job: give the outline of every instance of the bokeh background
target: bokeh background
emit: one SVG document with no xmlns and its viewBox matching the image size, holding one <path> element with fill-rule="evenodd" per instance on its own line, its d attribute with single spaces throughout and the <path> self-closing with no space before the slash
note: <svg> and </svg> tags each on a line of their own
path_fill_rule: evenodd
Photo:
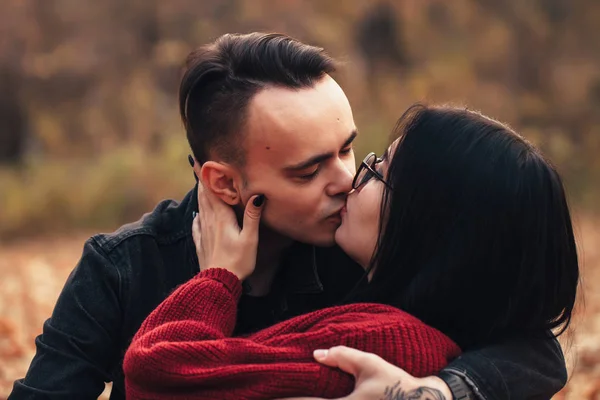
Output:
<svg viewBox="0 0 600 400">
<path fill-rule="evenodd" d="M 356 149 L 358 161 L 369 150 L 381 151 L 387 146 L 389 130 L 405 108 L 416 101 L 465 105 L 508 123 L 546 152 L 564 176 L 574 213 L 583 273 L 582 294 L 573 328 L 562 341 L 568 358 L 571 379 L 556 399 L 600 399 L 600 295 L 593 285 L 600 280 L 600 4 L 598 0 L 405 0 L 401 1 L 331 0 L 103 0 L 0 0 L 0 399 L 8 396 L 13 380 L 24 375 L 34 351 L 33 341 L 49 316 L 64 281 L 79 258 L 85 237 L 99 231 L 110 231 L 149 210 L 162 198 L 181 198 L 194 183 L 187 161 L 188 147 L 178 115 L 177 91 L 183 60 L 192 49 L 227 32 L 279 31 L 324 48 L 346 64 L 335 76 L 349 96 L 361 134 Z"/>
</svg>

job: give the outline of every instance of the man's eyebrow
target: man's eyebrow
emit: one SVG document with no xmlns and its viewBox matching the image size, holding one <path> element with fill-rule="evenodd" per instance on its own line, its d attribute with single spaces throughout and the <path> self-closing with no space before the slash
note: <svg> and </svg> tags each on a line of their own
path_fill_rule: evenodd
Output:
<svg viewBox="0 0 600 400">
<path fill-rule="evenodd" d="M 354 129 L 349 137 L 344 143 L 341 148 L 343 149 L 344 148 L 349 146 L 354 140 L 357 137 L 358 133 L 357 129 Z"/>
<path fill-rule="evenodd" d="M 284 171 L 285 170 L 289 172 L 301 171 L 326 160 L 333 157 L 335 153 L 329 152 L 326 153 L 318 154 L 306 160 L 296 164 L 284 167 Z M 358 130 L 354 129 L 348 138 L 344 143 L 341 148 L 342 149 L 349 146 L 354 140 L 358 134 Z"/>
<path fill-rule="evenodd" d="M 294 172 L 303 170 L 308 168 L 313 165 L 315 165 L 328 159 L 333 157 L 333 153 L 329 152 L 330 153 L 325 153 L 314 156 L 300 163 L 293 165 L 284 167 L 284 171 L 285 170 L 289 172 Z"/>
</svg>

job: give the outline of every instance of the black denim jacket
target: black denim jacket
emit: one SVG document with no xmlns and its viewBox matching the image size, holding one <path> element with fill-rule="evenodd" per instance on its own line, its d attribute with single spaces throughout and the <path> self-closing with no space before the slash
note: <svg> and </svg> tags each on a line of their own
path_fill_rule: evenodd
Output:
<svg viewBox="0 0 600 400">
<path fill-rule="evenodd" d="M 43 333 L 36 338 L 37 352 L 24 379 L 16 381 L 9 399 L 96 399 L 104 389 L 106 382 L 114 382 L 110 400 L 125 398 L 122 362 L 124 354 L 133 336 L 147 315 L 178 286 L 200 272 L 191 235 L 192 211 L 197 209 L 196 190 L 191 190 L 182 202 L 164 201 L 139 221 L 122 227 L 114 233 L 97 235 L 86 241 L 81 259 L 70 275 L 59 297 L 52 315 L 44 324 Z M 530 342 L 513 341 L 466 352 L 446 368 L 462 376 L 471 386 L 479 397 L 486 399 L 548 399 L 565 384 L 567 377 L 562 351 L 555 340 Z M 262 316 L 244 315 L 244 296 L 241 300 L 238 333 L 253 331 L 287 318 L 338 303 L 351 289 L 363 271 L 337 248 L 321 249 L 299 244 L 290 253 L 275 281 L 272 305 Z"/>
</svg>

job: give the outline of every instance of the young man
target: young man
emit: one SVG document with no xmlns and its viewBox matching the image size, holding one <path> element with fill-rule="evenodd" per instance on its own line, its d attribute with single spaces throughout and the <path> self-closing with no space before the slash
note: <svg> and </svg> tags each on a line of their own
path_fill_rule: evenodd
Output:
<svg viewBox="0 0 600 400">
<path fill-rule="evenodd" d="M 226 35 L 190 54 L 180 89 L 180 110 L 194 156 L 194 170 L 223 201 L 240 211 L 251 196 L 262 192 L 269 200 L 262 217 L 265 227 L 261 232 L 256 271 L 246 282 L 247 292 L 239 303 L 237 334 L 255 331 L 281 320 L 340 302 L 353 287 L 363 271 L 334 246 L 334 233 L 340 222 L 339 215 L 356 169 L 352 145 L 357 133 L 350 106 L 341 88 L 330 76 L 335 64 L 322 50 L 280 35 L 256 33 L 245 35 Z M 36 340 L 37 353 L 25 378 L 16 382 L 10 399 L 95 399 L 104 389 L 104 382 L 113 382 L 112 399 L 124 399 L 122 357 L 141 322 L 174 288 L 193 277 L 200 270 L 191 235 L 192 213 L 197 210 L 196 188 L 179 203 L 166 200 L 136 222 L 124 226 L 111 234 L 93 236 L 86 242 L 81 260 L 70 276 L 42 333 Z M 455 397 L 480 395 L 487 399 L 551 397 L 567 380 L 562 354 L 555 340 L 530 343 L 513 342 L 466 352 L 443 372 L 442 379 L 427 380 L 449 396 L 451 385 Z"/>
</svg>

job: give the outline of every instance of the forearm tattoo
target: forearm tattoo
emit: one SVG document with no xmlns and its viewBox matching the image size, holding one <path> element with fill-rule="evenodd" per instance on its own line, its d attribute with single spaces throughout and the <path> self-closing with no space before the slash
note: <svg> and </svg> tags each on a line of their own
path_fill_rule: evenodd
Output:
<svg viewBox="0 0 600 400">
<path fill-rule="evenodd" d="M 395 385 L 386 387 L 384 395 L 380 400 L 446 400 L 446 397 L 442 393 L 442 392 L 436 389 L 428 387 L 420 387 L 416 389 L 409 391 L 403 391 L 401 387 L 400 388 L 401 383 L 399 380 Z"/>
</svg>

